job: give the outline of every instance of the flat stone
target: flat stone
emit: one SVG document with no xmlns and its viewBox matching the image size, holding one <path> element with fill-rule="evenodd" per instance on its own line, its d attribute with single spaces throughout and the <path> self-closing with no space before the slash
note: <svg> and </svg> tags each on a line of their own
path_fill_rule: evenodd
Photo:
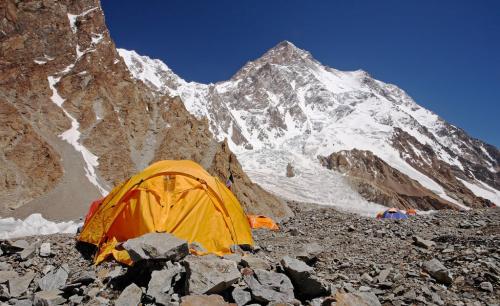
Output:
<svg viewBox="0 0 500 306">
<path fill-rule="evenodd" d="M 427 249 L 429 249 L 435 246 L 435 243 L 432 241 L 424 239 L 418 236 L 413 236 L 412 238 L 414 242 L 413 242 L 415 246 L 421 247 Z"/>
<path fill-rule="evenodd" d="M 440 283 L 447 285 L 451 284 L 453 280 L 448 270 L 440 261 L 436 259 L 434 259 L 424 262 L 423 267 L 424 271 L 425 271 Z"/>
<path fill-rule="evenodd" d="M 242 306 L 248 304 L 252 299 L 251 294 L 250 292 L 238 287 L 235 287 L 231 294 L 234 300 L 238 306 Z"/>
<path fill-rule="evenodd" d="M 290 303 L 295 301 L 294 290 L 292 283 L 288 277 L 284 274 L 264 270 L 256 269 L 253 274 L 251 273 L 244 273 L 244 280 L 250 290 L 255 301 L 262 303 L 277 302 Z"/>
<path fill-rule="evenodd" d="M 20 239 L 22 240 L 17 240 L 11 243 L 10 242 L 10 246 L 21 250 L 26 248 L 30 246 L 30 245 L 26 240 Z"/>
<path fill-rule="evenodd" d="M 328 292 L 328 286 L 325 284 L 318 278 L 314 274 L 314 269 L 302 261 L 286 256 L 281 260 L 281 264 L 285 270 L 286 273 L 290 278 L 295 287 L 298 294 L 307 298 L 314 298 L 320 296 L 326 295 Z"/>
<path fill-rule="evenodd" d="M 231 305 L 224 301 L 224 299 L 219 295 L 189 295 L 181 298 L 181 306 L 220 306 Z"/>
<path fill-rule="evenodd" d="M 12 270 L 12 266 L 8 263 L 6 262 L 0 261 L 0 271 L 7 271 Z"/>
<path fill-rule="evenodd" d="M 60 295 L 63 293 L 59 290 L 52 290 L 50 291 L 40 291 L 35 293 L 34 300 L 34 305 L 38 306 L 53 305 L 60 305 L 65 303 L 66 299 Z"/>
<path fill-rule="evenodd" d="M 134 262 L 138 262 L 142 260 L 149 260 L 153 259 L 158 260 L 165 260 L 178 261 L 180 260 L 189 254 L 189 249 L 187 241 L 178 238 L 168 233 L 149 233 L 142 236 L 132 239 L 127 240 L 123 245 L 124 249 L 128 252 L 131 258 Z"/>
<path fill-rule="evenodd" d="M 68 277 L 69 269 L 65 263 L 63 266 L 59 267 L 56 271 L 52 271 L 47 274 L 41 279 L 37 282 L 39 287 L 42 291 L 51 291 L 63 288 L 66 284 L 66 282 Z"/>
<path fill-rule="evenodd" d="M 336 296 L 336 306 L 382 306 L 375 294 L 371 292 L 361 292 L 345 293 L 337 292 L 335 298 Z"/>
<path fill-rule="evenodd" d="M 270 264 L 266 261 L 256 256 L 249 254 L 245 255 L 241 258 L 241 264 L 245 267 L 247 267 L 255 270 L 256 269 L 270 270 L 271 268 Z"/>
<path fill-rule="evenodd" d="M 228 254 L 223 256 L 223 258 L 229 260 L 233 261 L 238 265 L 240 264 L 242 259 L 242 255 L 238 254 L 237 254 L 231 253 L 233 254 Z"/>
<path fill-rule="evenodd" d="M 24 261 L 29 259 L 33 257 L 36 253 L 37 246 L 36 244 L 32 244 L 22 250 L 20 254 L 20 258 Z"/>
<path fill-rule="evenodd" d="M 5 283 L 11 279 L 19 277 L 19 275 L 14 271 L 0 271 L 0 284 Z"/>
<path fill-rule="evenodd" d="M 24 275 L 20 277 L 14 278 L 9 280 L 9 293 L 11 297 L 18 297 L 25 293 L 27 290 L 30 284 L 35 276 L 35 274 L 33 271 L 29 271 Z"/>
<path fill-rule="evenodd" d="M 148 286 L 147 293 L 150 297 L 154 298 L 156 304 L 163 305 L 169 305 L 170 299 L 171 301 L 171 296 L 174 292 L 173 287 L 176 282 L 180 280 L 181 274 L 185 269 L 178 263 L 174 263 L 168 262 L 167 266 L 165 269 L 158 271 L 153 271 Z"/>
<path fill-rule="evenodd" d="M 319 244 L 320 243 L 313 242 L 311 243 L 307 243 L 301 246 L 296 250 L 296 254 L 295 256 L 296 258 L 306 262 L 307 263 L 311 263 L 317 260 L 317 258 L 323 251 L 324 253 L 324 247 Z"/>
<path fill-rule="evenodd" d="M 51 256 L 51 247 L 50 243 L 44 242 L 46 243 L 42 243 L 40 247 L 39 254 L 42 257 L 47 257 Z"/>
<path fill-rule="evenodd" d="M 115 302 L 115 305 L 128 306 L 136 306 L 140 304 L 142 296 L 142 292 L 141 288 L 136 285 L 137 284 L 132 283 L 124 289 L 118 298 Z"/>
<path fill-rule="evenodd" d="M 205 256 L 188 256 L 184 261 L 184 265 L 186 269 L 187 287 L 187 291 L 190 294 L 197 294 L 218 293 L 228 288 L 240 279 L 241 275 L 235 262 L 228 260 L 219 258 L 213 255 L 207 255 Z"/>
</svg>

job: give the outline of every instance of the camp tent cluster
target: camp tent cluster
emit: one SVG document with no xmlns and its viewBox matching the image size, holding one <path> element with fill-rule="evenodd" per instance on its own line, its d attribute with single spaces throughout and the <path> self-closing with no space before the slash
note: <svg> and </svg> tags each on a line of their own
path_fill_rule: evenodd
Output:
<svg viewBox="0 0 500 306">
<path fill-rule="evenodd" d="M 155 163 L 112 190 L 108 196 L 92 203 L 78 240 L 98 246 L 96 264 L 111 256 L 122 263 L 132 264 L 127 252 L 119 249 L 119 243 L 151 232 L 168 232 L 191 243 L 196 241 L 208 252 L 220 255 L 231 253 L 231 245 L 254 245 L 251 228 L 243 209 L 233 193 L 217 178 L 212 176 L 196 163 L 188 160 L 168 160 Z"/>
</svg>

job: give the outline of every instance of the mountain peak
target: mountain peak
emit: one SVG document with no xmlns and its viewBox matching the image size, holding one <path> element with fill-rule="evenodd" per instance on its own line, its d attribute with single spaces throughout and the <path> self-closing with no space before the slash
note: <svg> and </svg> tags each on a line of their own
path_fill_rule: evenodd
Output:
<svg viewBox="0 0 500 306">
<path fill-rule="evenodd" d="M 267 51 L 261 58 L 261 60 L 269 61 L 276 64 L 283 63 L 293 63 L 298 61 L 302 61 L 307 58 L 311 58 L 310 53 L 306 51 L 299 48 L 290 41 L 284 40 L 272 48 Z"/>
</svg>

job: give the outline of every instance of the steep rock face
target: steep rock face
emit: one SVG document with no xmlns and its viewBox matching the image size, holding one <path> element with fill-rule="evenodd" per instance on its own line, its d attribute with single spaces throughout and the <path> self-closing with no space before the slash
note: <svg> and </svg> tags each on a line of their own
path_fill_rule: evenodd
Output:
<svg viewBox="0 0 500 306">
<path fill-rule="evenodd" d="M 105 25 L 103 13 L 98 0 L 71 1 L 40 1 L 18 2 L 9 0 L 2 2 L 0 9 L 0 105 L 9 119 L 1 128 L 2 163 L 8 171 L 2 172 L 1 189 L 3 215 L 25 216 L 37 210 L 50 218 L 76 218 L 85 213 L 91 200 L 106 193 L 115 185 L 158 159 L 193 159 L 210 169 L 216 162 L 210 150 L 221 146 L 209 130 L 207 121 L 199 119 L 188 113 L 180 100 L 153 91 L 142 82 L 130 77 L 127 67 L 117 52 Z M 288 214 L 286 206 L 248 180 L 242 182 L 248 190 L 247 196 L 241 200 L 247 210 L 268 214 L 271 210 L 283 216 Z M 269 201 L 262 201 L 260 208 L 252 207 L 259 193 L 266 193 Z M 241 171 L 239 164 L 235 164 L 235 171 Z M 7 207 L 20 207 L 15 210 L 6 210 Z"/>
<path fill-rule="evenodd" d="M 399 150 L 401 157 L 410 165 L 435 181 L 442 186 L 448 195 L 462 203 L 466 203 L 471 207 L 491 207 L 495 205 L 489 200 L 474 195 L 462 182 L 464 180 L 474 179 L 473 173 L 467 172 L 463 172 L 460 168 L 451 166 L 438 158 L 430 146 L 422 144 L 412 136 L 397 127 L 393 137 L 393 146 Z"/>
<path fill-rule="evenodd" d="M 355 149 L 348 151 L 342 151 L 334 153 L 327 157 L 320 157 L 320 163 L 329 169 L 335 170 L 348 175 L 349 179 L 359 193 L 365 198 L 370 201 L 376 202 L 391 207 L 397 207 L 401 209 L 416 208 L 423 210 L 436 209 L 456 209 L 457 207 L 450 202 L 442 200 L 431 191 L 424 187 L 417 181 L 410 178 L 406 175 L 395 169 L 369 151 L 362 151 Z"/>
<path fill-rule="evenodd" d="M 345 150 L 357 149 L 371 152 L 391 167 L 419 183 L 444 201 L 454 204 L 456 208 L 489 206 L 493 203 L 500 205 L 499 177 L 500 151 L 495 147 L 468 136 L 464 131 L 448 123 L 430 111 L 420 106 L 399 87 L 376 80 L 364 71 L 340 71 L 323 65 L 313 58 L 311 54 L 286 41 L 272 48 L 257 60 L 249 62 L 229 80 L 207 85 L 183 80 L 159 60 L 153 60 L 131 51 L 119 50 L 132 74 L 156 91 L 181 96 L 189 112 L 200 118 L 207 117 L 211 131 L 220 139 L 227 138 L 229 146 L 239 158 L 244 168 L 254 180 L 268 189 L 292 200 L 317 202 L 316 191 L 321 190 L 327 181 L 330 186 L 344 186 L 343 177 L 333 179 L 327 169 L 318 168 L 318 156 L 325 156 Z M 319 199 L 324 204 L 342 207 L 369 205 L 362 201 L 354 203 L 342 202 L 342 197 L 332 193 L 331 197 Z M 406 156 L 408 150 L 414 150 L 413 156 L 423 155 L 435 161 L 418 166 Z M 297 176 L 292 179 L 280 174 L 289 162 L 296 167 Z M 402 131 L 414 139 L 402 145 L 399 140 Z M 300 188 L 302 192 L 282 193 L 293 188 Z M 441 171 L 433 169 L 439 163 Z"/>
</svg>

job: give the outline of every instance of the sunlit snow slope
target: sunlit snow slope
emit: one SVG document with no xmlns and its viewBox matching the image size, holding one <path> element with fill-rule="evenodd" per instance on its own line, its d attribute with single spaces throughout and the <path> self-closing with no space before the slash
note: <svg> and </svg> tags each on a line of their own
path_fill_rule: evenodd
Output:
<svg viewBox="0 0 500 306">
<path fill-rule="evenodd" d="M 448 186 L 421 169 L 433 168 L 427 152 L 412 145 L 402 150 L 394 145 L 395 129 L 399 128 L 410 135 L 427 150 L 433 150 L 438 160 L 449 166 L 454 176 L 468 184 L 470 190 L 477 196 L 486 197 L 499 206 L 498 175 L 498 149 L 468 136 L 461 130 L 447 123 L 435 114 L 419 106 L 404 91 L 393 85 L 376 80 L 362 70 L 346 72 L 327 67 L 319 63 L 308 53 L 285 41 L 270 50 L 257 60 L 248 63 L 229 80 L 208 85 L 185 81 L 179 77 L 162 62 L 122 49 L 118 50 L 135 78 L 140 79 L 157 92 L 181 97 L 189 111 L 199 117 L 208 117 L 212 131 L 220 140 L 227 138 L 231 147 L 253 180 L 272 192 L 289 199 L 337 206 L 352 211 L 372 213 L 380 208 L 377 204 L 369 203 L 353 192 L 341 175 L 320 166 L 318 156 L 324 156 L 342 150 L 358 149 L 371 151 L 394 168 L 407 175 L 442 198 L 462 208 L 467 208 L 468 204 L 450 190 Z M 296 177 L 286 178 L 285 173 L 287 162 L 295 167 Z M 412 156 L 424 156 L 417 165 L 408 163 Z"/>
</svg>

